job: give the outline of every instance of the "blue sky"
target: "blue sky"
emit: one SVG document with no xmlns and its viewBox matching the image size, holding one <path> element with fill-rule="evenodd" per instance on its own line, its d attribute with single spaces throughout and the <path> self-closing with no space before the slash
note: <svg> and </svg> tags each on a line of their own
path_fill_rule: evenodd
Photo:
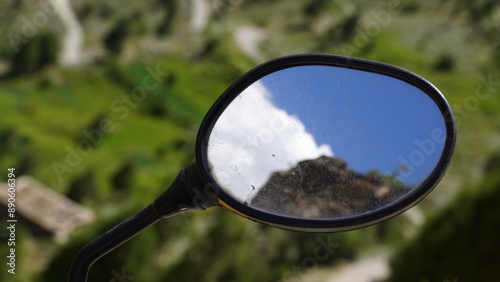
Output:
<svg viewBox="0 0 500 282">
<path fill-rule="evenodd" d="M 408 160 L 416 150 L 421 150 L 414 141 L 428 139 L 436 128 L 446 128 L 440 111 L 431 99 L 417 88 L 399 80 L 381 75 L 367 72 L 342 68 L 322 66 L 303 66 L 282 70 L 264 77 L 261 81 L 272 95 L 272 101 L 275 106 L 300 119 L 306 127 L 307 131 L 313 135 L 318 145 L 329 144 L 336 156 L 347 161 L 350 168 L 363 172 L 376 169 L 389 174 L 396 172 L 401 156 Z M 440 156 L 442 144 L 436 144 L 439 149 L 433 154 L 425 157 L 423 164 L 415 165 L 415 172 L 401 179 L 407 184 L 418 184 L 431 172 Z"/>
</svg>

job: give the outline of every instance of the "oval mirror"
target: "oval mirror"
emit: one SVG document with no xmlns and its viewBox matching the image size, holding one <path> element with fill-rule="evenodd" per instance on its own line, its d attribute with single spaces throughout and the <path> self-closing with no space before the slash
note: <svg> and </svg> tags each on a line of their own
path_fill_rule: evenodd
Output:
<svg viewBox="0 0 500 282">
<path fill-rule="evenodd" d="M 242 216 L 269 225 L 290 230 L 310 232 L 335 232 L 355 229 L 377 223 L 401 213 L 417 203 L 431 191 L 445 173 L 452 155 L 456 137 L 456 127 L 451 109 L 442 94 L 431 84 L 419 76 L 400 68 L 376 62 L 339 56 L 320 54 L 306 54 L 279 58 L 263 64 L 248 72 L 228 88 L 212 107 L 203 121 L 197 138 L 196 161 L 182 170 L 166 191 L 151 204 L 86 245 L 75 258 L 70 274 L 70 281 L 86 281 L 88 271 L 94 261 L 161 219 L 185 212 L 205 209 L 212 206 L 221 205 Z"/>
<path fill-rule="evenodd" d="M 223 95 L 206 119 L 213 121 L 200 133 L 204 144 L 198 154 L 205 177 L 220 189 L 219 198 L 222 205 L 246 217 L 286 229 L 303 230 L 316 226 L 323 231 L 338 231 L 357 228 L 378 222 L 406 210 L 430 192 L 444 172 L 452 152 L 455 134 L 449 106 L 437 89 L 423 79 L 400 68 L 363 60 L 347 61 L 341 57 L 322 55 L 309 55 L 306 61 L 303 56 L 286 57 L 266 64 L 251 72 Z"/>
</svg>

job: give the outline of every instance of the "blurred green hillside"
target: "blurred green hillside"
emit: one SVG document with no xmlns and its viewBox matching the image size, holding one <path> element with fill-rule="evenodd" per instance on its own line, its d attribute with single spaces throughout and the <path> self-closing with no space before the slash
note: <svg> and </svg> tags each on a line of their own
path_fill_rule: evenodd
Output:
<svg viewBox="0 0 500 282">
<path fill-rule="evenodd" d="M 359 57 L 401 66 L 425 77 L 441 90 L 455 110 L 459 131 L 455 156 L 447 175 L 431 194 L 412 211 L 377 226 L 340 234 L 303 234 L 270 228 L 248 221 L 220 208 L 176 217 L 159 223 L 104 257 L 93 266 L 90 281 L 112 281 L 118 273 L 125 273 L 133 281 L 300 281 L 309 270 L 332 268 L 339 263 L 354 261 L 369 251 L 384 248 L 392 250 L 393 281 L 443 281 L 457 277 L 459 281 L 494 281 L 499 279 L 500 247 L 495 242 L 495 226 L 499 224 L 498 207 L 493 200 L 498 193 L 498 157 L 494 157 L 500 148 L 500 3 L 494 0 L 415 1 L 309 0 L 305 1 L 177 0 L 116 1 L 74 0 L 68 10 L 63 1 L 8 0 L 0 4 L 0 152 L 0 181 L 6 182 L 7 168 L 15 166 L 17 174 L 29 174 L 57 191 L 94 210 L 98 216 L 96 222 L 76 230 L 68 242 L 59 245 L 50 238 L 33 234 L 27 226 L 18 227 L 18 270 L 16 275 L 8 274 L 4 262 L 0 274 L 0 281 L 65 281 L 72 260 L 78 250 L 90 240 L 151 202 L 168 186 L 180 170 L 194 161 L 194 144 L 199 124 L 214 101 L 238 77 L 259 63 L 288 54 L 317 52 Z M 331 251 L 325 261 L 311 260 L 317 247 L 327 244 Z M 0 254 L 7 253 L 3 226 Z M 156 78 L 145 85 L 144 78 L 148 76 Z M 439 252 L 438 247 L 455 252 Z"/>
</svg>

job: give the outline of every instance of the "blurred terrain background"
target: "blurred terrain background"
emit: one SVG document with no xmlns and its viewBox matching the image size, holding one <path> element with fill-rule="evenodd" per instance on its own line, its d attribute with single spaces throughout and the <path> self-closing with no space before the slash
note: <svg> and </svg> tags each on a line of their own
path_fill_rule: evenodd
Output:
<svg viewBox="0 0 500 282">
<path fill-rule="evenodd" d="M 96 221 L 75 230 L 65 242 L 55 242 L 52 237 L 40 235 L 21 223 L 17 227 L 17 270 L 15 275 L 8 273 L 5 262 L 7 230 L 1 225 L 1 281 L 65 281 L 72 259 L 83 245 L 155 199 L 171 182 L 179 171 L 194 160 L 194 141 L 202 118 L 215 100 L 235 79 L 259 63 L 279 56 L 297 53 L 319 52 L 364 58 L 401 66 L 427 78 L 443 92 L 455 111 L 459 131 L 455 156 L 449 172 L 427 199 L 403 215 L 376 226 L 340 234 L 305 234 L 280 230 L 254 223 L 219 208 L 172 218 L 155 225 L 100 260 L 92 267 L 90 281 L 327 281 L 346 269 L 370 258 L 376 258 L 376 263 L 365 269 L 367 273 L 389 281 L 500 281 L 500 250 L 497 227 L 500 222 L 500 3 L 494 0 L 404 1 L 322 0 L 289 1 L 191 0 L 98 1 L 94 0 L 3 0 L 0 7 L 0 180 L 7 181 L 7 168 L 15 166 L 17 175 L 30 175 L 54 190 L 93 210 Z M 145 93 L 145 79 L 148 75 L 153 77 Z"/>
</svg>

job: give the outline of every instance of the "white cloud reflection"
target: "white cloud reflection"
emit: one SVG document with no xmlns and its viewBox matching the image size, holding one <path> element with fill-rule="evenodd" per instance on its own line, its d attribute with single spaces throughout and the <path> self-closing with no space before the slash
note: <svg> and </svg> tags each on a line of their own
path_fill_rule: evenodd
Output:
<svg viewBox="0 0 500 282">
<path fill-rule="evenodd" d="M 209 162 L 214 176 L 224 190 L 242 202 L 249 201 L 261 187 L 265 185 L 273 172 L 286 171 L 296 166 L 298 162 L 310 159 L 315 159 L 323 155 L 328 156 L 333 156 L 332 148 L 327 144 L 317 145 L 314 136 L 307 132 L 304 125 L 297 116 L 292 116 L 282 109 L 276 107 L 271 101 L 272 95 L 264 85 L 258 81 L 241 93 L 228 107 L 221 116 L 214 127 L 209 140 L 208 153 Z"/>
</svg>

